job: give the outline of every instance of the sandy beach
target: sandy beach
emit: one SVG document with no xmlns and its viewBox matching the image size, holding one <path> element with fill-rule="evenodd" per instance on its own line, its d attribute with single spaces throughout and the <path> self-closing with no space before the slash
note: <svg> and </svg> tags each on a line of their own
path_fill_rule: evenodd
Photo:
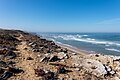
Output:
<svg viewBox="0 0 120 80">
<path fill-rule="evenodd" d="M 90 54 L 90 52 L 84 51 L 78 48 L 68 45 L 57 42 L 56 41 L 56 45 L 61 46 L 63 48 L 65 48 L 72 52 L 83 55 Z"/>
</svg>

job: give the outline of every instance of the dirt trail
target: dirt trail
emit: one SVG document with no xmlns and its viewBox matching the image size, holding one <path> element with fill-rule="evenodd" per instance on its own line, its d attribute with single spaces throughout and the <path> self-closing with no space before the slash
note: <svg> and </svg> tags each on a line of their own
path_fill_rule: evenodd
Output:
<svg viewBox="0 0 120 80">
<path fill-rule="evenodd" d="M 25 50 L 24 48 L 28 48 L 28 46 L 27 46 L 25 41 L 22 41 L 20 45 L 17 46 L 18 52 L 20 53 L 17 59 L 15 60 L 17 61 L 16 66 L 21 68 L 25 71 L 24 72 L 17 75 L 16 74 L 16 79 L 15 80 L 40 80 L 35 74 L 34 70 L 36 66 L 38 66 L 36 63 L 37 60 L 36 59 L 34 55 L 30 52 Z M 34 59 L 32 60 L 27 60 L 28 57 L 32 57 Z M 12 78 L 9 80 L 13 80 Z M 21 37 L 17 38 L 20 39 L 20 38 Z M 22 38 L 22 35 L 21 36 Z"/>
</svg>

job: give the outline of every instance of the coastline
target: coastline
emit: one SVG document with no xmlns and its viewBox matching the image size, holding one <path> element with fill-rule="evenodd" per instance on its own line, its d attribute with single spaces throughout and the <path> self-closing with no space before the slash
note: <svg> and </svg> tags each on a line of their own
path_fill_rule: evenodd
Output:
<svg viewBox="0 0 120 80">
<path fill-rule="evenodd" d="M 88 50 L 83 50 L 74 46 L 73 46 L 59 42 L 52 39 L 49 39 L 42 36 L 36 33 L 37 35 L 38 36 L 44 38 L 42 39 L 47 39 L 49 42 L 49 40 L 52 41 L 57 45 L 63 48 L 65 48 L 69 50 L 71 52 L 83 55 L 90 54 L 96 54 L 98 53 L 87 51 Z"/>
<path fill-rule="evenodd" d="M 87 52 L 80 50 L 82 49 L 80 49 L 76 47 L 75 47 L 65 44 L 59 42 L 55 42 L 55 44 L 63 48 L 65 48 L 74 53 L 80 54 L 83 55 L 90 54 L 90 53 L 86 51 Z"/>
<path fill-rule="evenodd" d="M 2 61 L 0 64 L 4 64 L 2 65 L 4 66 L 0 67 L 4 72 L 0 72 L 2 73 L 0 75 L 0 79 L 2 78 L 5 80 L 8 78 L 8 80 L 47 80 L 52 79 L 54 78 L 54 80 L 89 80 L 87 79 L 94 80 L 119 80 L 120 76 L 120 56 L 115 56 L 96 54 L 92 54 L 82 51 L 79 49 L 75 47 L 64 44 L 63 44 L 59 42 L 48 40 L 42 37 L 35 34 L 27 33 L 28 32 L 19 31 L 1 30 L 1 35 L 0 39 L 6 42 L 0 43 L 3 44 L 1 45 L 2 49 L 0 50 L 1 52 L 0 56 L 3 57 L 1 56 L 7 55 L 1 59 Z M 10 64 L 7 65 L 7 69 L 4 63 L 8 63 L 9 61 L 13 61 L 14 63 L 14 65 Z M 11 43 L 12 44 L 7 45 L 4 43 L 8 43 L 10 40 L 13 40 L 13 42 L 11 41 Z M 16 73 L 14 72 L 19 70 L 22 70 L 22 72 Z M 15 77 L 14 75 L 6 74 L 5 72 L 15 74 Z M 13 46 L 15 48 L 11 48 L 10 50 L 9 46 Z M 4 45 L 3 48 L 2 46 L 3 45 Z M 10 75 L 10 77 L 7 76 Z M 11 35 L 6 35 L 9 34 Z M 42 71 L 43 73 L 40 72 Z M 55 79 L 56 78 L 57 76 L 57 79 Z M 6 45 L 6 49 L 5 47 Z M 12 51 L 12 55 L 11 53 Z"/>
</svg>

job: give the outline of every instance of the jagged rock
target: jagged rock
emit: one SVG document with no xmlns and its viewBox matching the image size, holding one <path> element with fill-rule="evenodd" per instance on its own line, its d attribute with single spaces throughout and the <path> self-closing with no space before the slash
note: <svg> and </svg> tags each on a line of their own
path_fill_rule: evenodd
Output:
<svg viewBox="0 0 120 80">
<path fill-rule="evenodd" d="M 107 72 L 106 76 L 107 74 L 107 76 L 116 74 L 116 72 L 112 70 L 112 67 L 106 66 L 104 64 L 105 69 Z"/>
<path fill-rule="evenodd" d="M 58 66 L 57 71 L 57 73 L 65 73 L 66 71 L 67 70 L 63 67 L 65 66 Z"/>
<path fill-rule="evenodd" d="M 52 62 L 60 60 L 58 57 L 59 56 L 51 56 L 49 60 L 50 61 Z"/>
<path fill-rule="evenodd" d="M 107 72 L 108 70 L 108 72 L 112 71 L 112 68 L 108 66 L 105 66 L 104 64 L 104 66 Z"/>
<path fill-rule="evenodd" d="M 16 57 L 16 55 L 13 51 L 9 50 L 11 51 L 7 51 L 5 55 L 3 56 L 8 57 L 11 59 Z"/>
<path fill-rule="evenodd" d="M 32 42 L 27 45 L 31 46 L 35 43 L 33 42 Z"/>
<path fill-rule="evenodd" d="M 34 48 L 38 45 L 36 44 L 30 45 L 33 47 Z"/>
<path fill-rule="evenodd" d="M 9 65 L 15 64 L 15 62 L 11 61 L 7 61 L 6 64 Z"/>
<path fill-rule="evenodd" d="M 48 57 L 44 56 L 44 57 L 40 59 L 40 62 L 45 62 L 43 61 L 48 62 L 50 58 L 51 57 Z"/>
<path fill-rule="evenodd" d="M 0 77 L 1 80 L 5 80 L 12 76 L 13 74 L 11 72 L 5 71 Z"/>
<path fill-rule="evenodd" d="M 0 74 L 3 74 L 4 73 L 4 69 L 0 68 Z"/>
<path fill-rule="evenodd" d="M 6 62 L 2 61 L 0 61 L 0 67 L 6 67 L 7 66 Z"/>
<path fill-rule="evenodd" d="M 14 73 L 19 73 L 23 72 L 23 70 L 18 68 L 13 67 L 9 67 L 8 71 Z"/>
</svg>

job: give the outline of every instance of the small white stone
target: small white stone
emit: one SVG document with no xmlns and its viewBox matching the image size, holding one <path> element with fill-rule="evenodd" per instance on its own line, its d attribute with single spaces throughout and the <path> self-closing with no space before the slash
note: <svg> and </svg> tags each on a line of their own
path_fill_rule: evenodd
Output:
<svg viewBox="0 0 120 80">
<path fill-rule="evenodd" d="M 43 54 L 47 57 L 49 54 Z"/>
<path fill-rule="evenodd" d="M 42 55 L 37 55 L 39 57 Z"/>
<path fill-rule="evenodd" d="M 111 71 L 112 69 L 108 66 L 106 66 L 107 70 L 107 71 Z"/>
<path fill-rule="evenodd" d="M 81 69 L 79 68 L 75 68 L 76 71 L 79 71 Z"/>
<path fill-rule="evenodd" d="M 114 71 L 110 71 L 110 74 L 115 74 L 115 72 Z"/>
<path fill-rule="evenodd" d="M 76 53 L 71 53 L 74 55 L 76 55 Z"/>
<path fill-rule="evenodd" d="M 64 62 L 66 60 L 63 59 L 60 61 Z"/>
<path fill-rule="evenodd" d="M 43 57 L 40 61 L 41 62 L 47 57 Z"/>
</svg>

